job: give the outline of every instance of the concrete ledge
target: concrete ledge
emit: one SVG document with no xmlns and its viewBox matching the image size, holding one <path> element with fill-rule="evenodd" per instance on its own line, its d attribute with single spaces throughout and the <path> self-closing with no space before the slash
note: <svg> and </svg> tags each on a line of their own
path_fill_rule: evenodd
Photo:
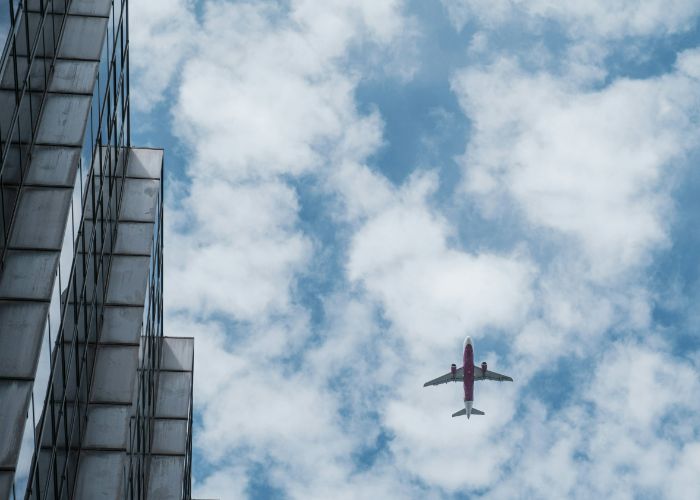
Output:
<svg viewBox="0 0 700 500">
<path fill-rule="evenodd" d="M 192 377 L 192 373 L 186 372 L 161 372 L 159 376 L 159 384 L 157 397 L 155 417 L 178 418 L 186 419 L 189 415 L 189 406 L 191 393 Z"/>
<path fill-rule="evenodd" d="M 187 442 L 187 420 L 161 419 L 154 420 L 152 454 L 178 455 L 185 455 Z"/>
<path fill-rule="evenodd" d="M 72 189 L 62 188 L 35 188 L 27 187 L 22 190 L 17 208 L 16 220 L 10 241 L 10 248 L 22 248 L 61 251 L 72 195 Z"/>
<path fill-rule="evenodd" d="M 182 492 L 182 485 L 184 470 L 184 457 L 160 456 L 152 456 L 150 474 L 146 498 L 150 500 L 169 500 L 181 498 Z"/>
<path fill-rule="evenodd" d="M 8 377 L 34 379 L 48 311 L 48 304 L 17 302 L 1 302 L 0 307 L 0 348 L 0 377 Z"/>
<path fill-rule="evenodd" d="M 74 500 L 120 500 L 124 497 L 123 490 L 123 481 L 124 469 L 127 464 L 125 452 L 107 452 L 85 451 L 81 456 L 76 483 Z"/>
<path fill-rule="evenodd" d="M 0 299 L 21 299 L 43 301 L 49 301 L 54 281 L 58 260 L 58 252 L 43 252 L 8 250 L 3 271 L 0 275 Z"/>
<path fill-rule="evenodd" d="M 32 383 L 28 381 L 14 381 L 0 380 L 0 400 L 2 404 L 0 408 L 0 428 L 4 432 L 0 432 L 0 467 L 7 468 L 15 468 L 19 450 L 27 416 L 26 411 L 32 387 Z"/>
<path fill-rule="evenodd" d="M 163 337 L 163 341 L 160 370 L 187 371 L 191 372 L 192 368 L 194 344 L 194 338 L 168 337 Z"/>
<path fill-rule="evenodd" d="M 111 403 L 130 404 L 133 400 L 136 385 L 139 347 L 134 346 L 99 346 L 95 366 L 95 371 L 92 391 L 91 402 L 96 403 Z"/>
</svg>

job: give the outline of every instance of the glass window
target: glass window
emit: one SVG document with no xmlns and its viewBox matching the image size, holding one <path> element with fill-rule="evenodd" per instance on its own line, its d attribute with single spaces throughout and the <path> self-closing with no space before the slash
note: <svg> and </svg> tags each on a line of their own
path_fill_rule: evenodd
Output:
<svg viewBox="0 0 700 500">
<path fill-rule="evenodd" d="M 4 50 L 9 32 L 10 32 L 11 21 L 10 12 L 11 5 L 11 0 L 0 0 L 0 51 Z M 17 3 L 17 0 L 14 0 L 14 3 Z"/>
</svg>

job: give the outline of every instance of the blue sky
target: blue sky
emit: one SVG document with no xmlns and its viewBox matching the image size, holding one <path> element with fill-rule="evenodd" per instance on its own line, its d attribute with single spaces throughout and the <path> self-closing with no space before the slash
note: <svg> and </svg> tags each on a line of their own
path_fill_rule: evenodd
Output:
<svg viewBox="0 0 700 500">
<path fill-rule="evenodd" d="M 700 135 L 700 6 L 691 1 L 549 2 L 542 0 L 369 1 L 212 1 L 160 0 L 134 6 L 131 27 L 134 143 L 165 146 L 167 167 L 166 298 L 168 335 L 196 336 L 195 492 L 205 498 L 539 498 L 683 498 L 700 488 L 699 343 L 697 237 Z M 513 384 L 478 384 L 475 405 L 487 415 L 466 421 L 449 417 L 462 405 L 459 385 L 423 389 L 422 382 L 446 372 L 459 357 L 463 336 L 474 338 L 477 359 L 516 379 Z"/>
</svg>

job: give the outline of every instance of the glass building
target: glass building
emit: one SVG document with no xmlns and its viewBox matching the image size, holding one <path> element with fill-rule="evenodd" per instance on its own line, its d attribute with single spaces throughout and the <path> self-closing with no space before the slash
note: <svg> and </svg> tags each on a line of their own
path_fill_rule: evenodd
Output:
<svg viewBox="0 0 700 500">
<path fill-rule="evenodd" d="M 0 499 L 49 499 L 68 498 L 161 499 L 190 498 L 191 468 L 193 339 L 163 336 L 163 150 L 133 147 L 130 141 L 128 0 L 0 0 L 0 180 Z"/>
</svg>

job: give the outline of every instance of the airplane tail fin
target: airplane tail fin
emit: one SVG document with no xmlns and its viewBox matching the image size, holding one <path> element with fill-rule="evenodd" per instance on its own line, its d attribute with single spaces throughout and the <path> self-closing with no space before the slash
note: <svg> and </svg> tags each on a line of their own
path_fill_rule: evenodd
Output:
<svg viewBox="0 0 700 500">
<path fill-rule="evenodd" d="M 466 414 L 466 409 L 462 409 L 452 414 L 452 417 L 463 416 L 467 415 Z M 484 415 L 486 414 L 482 411 L 472 407 L 471 411 L 471 415 Z"/>
</svg>

